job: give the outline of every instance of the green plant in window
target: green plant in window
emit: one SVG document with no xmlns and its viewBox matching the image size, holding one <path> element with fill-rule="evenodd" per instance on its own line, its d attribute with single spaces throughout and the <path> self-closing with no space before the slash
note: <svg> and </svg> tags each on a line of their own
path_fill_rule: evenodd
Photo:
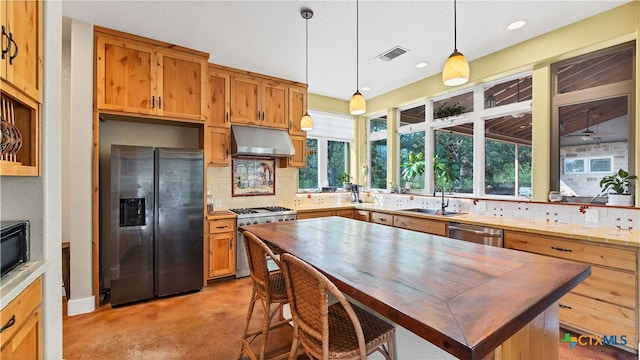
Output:
<svg viewBox="0 0 640 360">
<path fill-rule="evenodd" d="M 631 175 L 626 171 L 620 168 L 617 173 L 603 177 L 600 182 L 600 184 L 603 193 L 608 190 L 612 190 L 618 194 L 629 194 L 628 190 L 632 180 L 638 179 L 636 175 Z"/>
<path fill-rule="evenodd" d="M 452 106 L 447 106 L 447 104 L 445 101 L 436 111 L 435 116 L 435 118 L 440 119 L 442 119 L 454 116 L 462 115 L 465 111 L 465 107 L 457 103 Z"/>
<path fill-rule="evenodd" d="M 407 160 L 405 163 L 401 164 L 402 170 L 401 175 L 405 181 L 410 182 L 417 176 L 423 176 L 425 168 L 425 163 L 422 151 L 415 155 L 411 152 L 409 152 Z"/>
<path fill-rule="evenodd" d="M 455 182 L 460 179 L 460 166 L 446 151 L 444 147 L 437 145 L 433 160 L 433 166 L 435 185 L 440 185 L 446 190 L 451 190 Z"/>
</svg>

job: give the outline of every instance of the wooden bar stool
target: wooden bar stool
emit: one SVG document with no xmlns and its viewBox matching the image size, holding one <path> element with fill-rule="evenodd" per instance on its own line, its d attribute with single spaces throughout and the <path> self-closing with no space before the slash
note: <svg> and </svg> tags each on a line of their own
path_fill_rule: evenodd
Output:
<svg viewBox="0 0 640 360">
<path fill-rule="evenodd" d="M 265 359 L 266 348 L 269 331 L 282 326 L 290 325 L 291 318 L 285 319 L 283 315 L 283 306 L 289 302 L 284 279 L 281 270 L 269 271 L 267 261 L 269 257 L 280 267 L 279 260 L 265 243 L 250 232 L 245 231 L 243 234 L 253 286 L 252 295 L 247 314 L 245 328 L 238 360 L 246 352 L 252 360 Z M 248 333 L 249 325 L 255 305 L 258 300 L 261 304 L 263 309 L 263 324 L 261 329 Z M 258 358 L 250 345 L 260 336 L 261 339 Z M 287 352 L 271 359 L 283 359 L 289 356 Z M 275 314 L 279 314 L 277 322 L 272 323 Z M 278 304 L 272 311 L 272 304 Z"/>
<path fill-rule="evenodd" d="M 294 337 L 289 359 L 294 359 L 298 351 L 298 345 L 302 346 L 307 355 L 313 359 L 365 359 L 369 354 L 378 351 L 388 360 L 394 360 L 394 327 L 381 319 L 347 301 L 345 297 L 329 279 L 307 263 L 289 254 L 283 254 L 281 258 L 282 270 L 284 274 L 294 323 Z M 338 302 L 329 306 L 329 293 L 338 298 Z"/>
</svg>

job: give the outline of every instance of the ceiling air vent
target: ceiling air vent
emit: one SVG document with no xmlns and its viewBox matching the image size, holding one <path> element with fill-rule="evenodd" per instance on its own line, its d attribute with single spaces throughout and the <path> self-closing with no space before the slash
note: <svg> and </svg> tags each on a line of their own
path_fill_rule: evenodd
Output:
<svg viewBox="0 0 640 360">
<path fill-rule="evenodd" d="M 376 58 L 384 61 L 387 62 L 394 59 L 403 54 L 404 54 L 410 50 L 403 48 L 399 46 L 395 46 L 395 47 L 387 51 L 382 54 L 377 56 Z"/>
</svg>

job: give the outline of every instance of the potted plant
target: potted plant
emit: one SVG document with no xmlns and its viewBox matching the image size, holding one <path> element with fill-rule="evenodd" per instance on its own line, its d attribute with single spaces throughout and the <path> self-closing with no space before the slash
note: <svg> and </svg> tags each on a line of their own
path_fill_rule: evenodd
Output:
<svg viewBox="0 0 640 360">
<path fill-rule="evenodd" d="M 402 170 L 401 174 L 403 178 L 406 182 L 405 185 L 406 190 L 410 189 L 411 183 L 415 177 L 424 175 L 425 163 L 422 151 L 415 155 L 411 152 L 409 152 L 407 160 L 405 163 L 401 164 Z"/>
<path fill-rule="evenodd" d="M 447 106 L 445 101 L 436 111 L 435 118 L 443 120 L 452 117 L 458 116 L 463 114 L 466 108 L 458 103 L 457 103 L 452 106 Z"/>
<path fill-rule="evenodd" d="M 631 180 L 637 179 L 637 176 L 631 175 L 626 171 L 621 168 L 615 174 L 606 176 L 601 179 L 600 184 L 603 193 L 609 191 L 607 205 L 628 206 L 633 206 L 633 195 L 628 191 L 631 184 Z"/>
<path fill-rule="evenodd" d="M 345 172 L 339 176 L 337 180 L 339 184 L 341 181 L 345 190 L 350 191 L 351 189 L 351 181 L 352 177 L 346 172 Z"/>
</svg>

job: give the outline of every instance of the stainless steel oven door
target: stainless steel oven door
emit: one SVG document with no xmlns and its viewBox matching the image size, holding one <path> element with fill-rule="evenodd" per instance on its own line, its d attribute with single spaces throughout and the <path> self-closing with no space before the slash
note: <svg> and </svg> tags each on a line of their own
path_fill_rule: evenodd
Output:
<svg viewBox="0 0 640 360">
<path fill-rule="evenodd" d="M 237 232 L 236 243 L 236 272 L 235 276 L 238 278 L 249 276 L 250 272 L 246 251 L 245 246 L 244 239 L 241 231 L 238 228 Z"/>
</svg>

